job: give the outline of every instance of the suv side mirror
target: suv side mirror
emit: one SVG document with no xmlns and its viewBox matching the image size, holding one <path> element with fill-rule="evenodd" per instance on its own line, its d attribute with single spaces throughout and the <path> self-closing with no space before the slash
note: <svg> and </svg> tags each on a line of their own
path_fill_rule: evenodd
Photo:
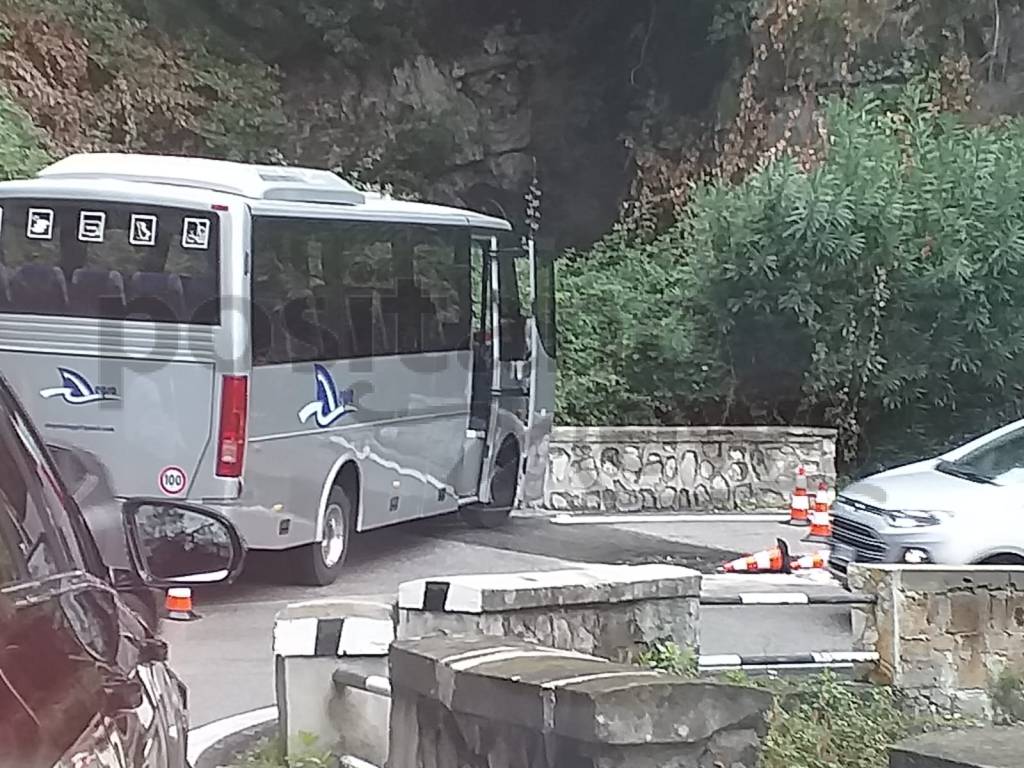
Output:
<svg viewBox="0 0 1024 768">
<path fill-rule="evenodd" d="M 126 502 L 122 508 L 129 551 L 133 565 L 144 582 L 151 587 L 165 588 L 185 584 L 231 582 L 242 569 L 246 549 L 234 525 L 221 515 L 204 507 L 163 500 L 135 499 Z"/>
</svg>

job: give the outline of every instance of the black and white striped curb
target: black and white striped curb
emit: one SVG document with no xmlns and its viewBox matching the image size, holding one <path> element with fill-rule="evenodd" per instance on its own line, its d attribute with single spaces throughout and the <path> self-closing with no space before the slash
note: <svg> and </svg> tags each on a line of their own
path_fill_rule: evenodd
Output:
<svg viewBox="0 0 1024 768">
<path fill-rule="evenodd" d="M 848 593 L 825 595 L 813 595 L 805 593 L 781 592 L 762 592 L 720 596 L 704 595 L 700 597 L 700 605 L 717 606 L 748 605 L 869 605 L 876 601 L 873 596 Z"/>
<path fill-rule="evenodd" d="M 395 627 L 393 621 L 387 619 L 348 616 L 339 618 L 319 618 L 311 617 L 280 619 L 275 622 L 273 646 L 275 657 L 310 657 L 387 656 L 390 646 L 395 639 Z"/>
<path fill-rule="evenodd" d="M 873 663 L 878 661 L 879 655 L 873 652 L 811 652 L 809 653 L 757 655 L 747 656 L 732 654 L 710 655 L 700 655 L 698 663 L 699 669 L 738 669 L 813 666 L 820 667 L 847 667 L 856 664 Z"/>
<path fill-rule="evenodd" d="M 605 593 L 615 590 L 626 594 L 630 590 L 649 591 L 649 597 L 666 596 L 677 597 L 684 585 L 695 584 L 699 574 L 689 569 L 669 564 L 645 563 L 632 565 L 622 564 L 591 564 L 587 566 L 559 570 L 493 574 L 458 575 L 415 580 L 402 583 L 399 588 L 398 608 L 405 610 L 478 614 L 494 610 L 542 607 L 549 604 L 540 600 L 547 589 L 578 595 L 583 590 L 601 590 Z M 605 602 L 609 595 L 603 593 L 595 602 Z M 572 602 L 581 602 L 577 596 Z"/>
</svg>

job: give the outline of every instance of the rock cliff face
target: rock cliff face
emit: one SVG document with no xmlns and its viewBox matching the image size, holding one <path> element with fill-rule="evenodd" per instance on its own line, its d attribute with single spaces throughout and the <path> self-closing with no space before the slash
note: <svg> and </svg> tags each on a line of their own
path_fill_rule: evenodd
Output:
<svg viewBox="0 0 1024 768">
<path fill-rule="evenodd" d="M 90 148 L 177 151 L 330 165 L 350 176 L 441 202 L 463 204 L 521 221 L 531 182 L 543 191 L 542 232 L 559 247 L 585 245 L 609 229 L 627 201 L 640 201 L 626 213 L 652 225 L 685 199 L 692 182 L 711 173 L 738 177 L 766 156 L 798 146 L 812 151 L 822 137 L 816 117 L 820 98 L 868 83 L 897 83 L 929 73 L 944 84 L 949 109 L 967 108 L 979 120 L 1024 111 L 1024 17 L 1018 0 L 700 0 L 623 3 L 619 0 L 522 0 L 302 0 L 286 5 L 269 0 L 0 0 L 0 81 L 45 133 L 51 151 Z"/>
<path fill-rule="evenodd" d="M 446 202 L 464 204 L 518 220 L 523 214 L 525 192 L 536 177 L 543 192 L 544 230 L 559 246 L 584 244 L 604 233 L 617 216 L 635 175 L 635 149 L 630 139 L 640 132 L 653 103 L 671 102 L 675 113 L 701 115 L 712 106 L 715 86 L 722 78 L 726 57 L 706 43 L 706 29 L 712 17 L 707 2 L 682 12 L 665 3 L 630 5 L 602 0 L 571 0 L 551 6 L 541 2 L 502 4 L 486 1 L 434 3 L 446 12 L 422 16 L 411 41 L 391 56 L 357 61 L 332 56 L 294 68 L 285 63 L 284 97 L 297 128 L 285 153 L 307 162 L 324 162 Z"/>
</svg>

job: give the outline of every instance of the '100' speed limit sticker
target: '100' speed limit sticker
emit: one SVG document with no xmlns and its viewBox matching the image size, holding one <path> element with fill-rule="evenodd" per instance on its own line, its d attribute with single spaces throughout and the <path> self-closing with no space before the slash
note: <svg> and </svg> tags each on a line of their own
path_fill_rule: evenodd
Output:
<svg viewBox="0 0 1024 768">
<path fill-rule="evenodd" d="M 176 466 L 171 466 L 163 469 L 160 474 L 159 479 L 159 485 L 162 492 L 167 495 L 179 495 L 185 491 L 187 480 L 187 476 L 184 470 Z"/>
</svg>

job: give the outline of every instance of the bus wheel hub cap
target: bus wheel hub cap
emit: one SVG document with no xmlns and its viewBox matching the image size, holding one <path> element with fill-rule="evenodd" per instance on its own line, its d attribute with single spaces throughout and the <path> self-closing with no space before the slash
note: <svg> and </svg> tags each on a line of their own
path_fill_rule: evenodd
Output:
<svg viewBox="0 0 1024 768">
<path fill-rule="evenodd" d="M 326 511 L 324 523 L 324 533 L 321 545 L 321 554 L 324 564 L 328 568 L 334 567 L 340 560 L 345 548 L 344 516 L 340 507 L 336 505 L 330 505 Z"/>
</svg>

